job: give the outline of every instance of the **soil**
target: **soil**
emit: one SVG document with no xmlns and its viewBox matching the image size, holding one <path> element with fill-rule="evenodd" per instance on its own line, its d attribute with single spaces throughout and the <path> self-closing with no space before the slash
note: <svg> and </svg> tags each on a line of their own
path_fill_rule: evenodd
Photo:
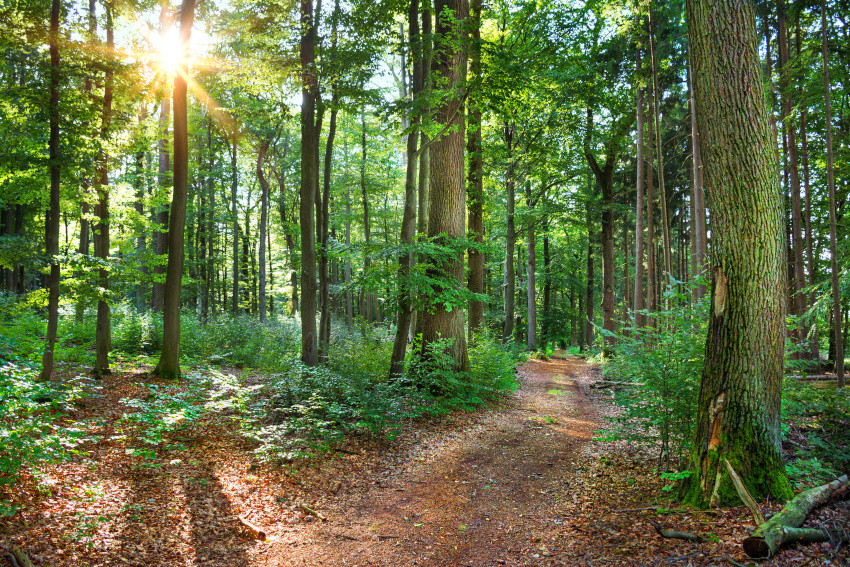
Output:
<svg viewBox="0 0 850 567">
<path fill-rule="evenodd" d="M 146 467 L 115 438 L 117 417 L 127 410 L 117 400 L 142 395 L 141 380 L 150 381 L 142 369 L 129 370 L 104 379 L 102 395 L 80 412 L 100 420 L 102 439 L 85 459 L 44 468 L 39 477 L 28 479 L 13 499 L 23 507 L 13 518 L 0 518 L 0 554 L 16 544 L 38 565 L 65 566 L 345 566 L 652 565 L 750 565 L 739 544 L 753 526 L 744 508 L 705 512 L 678 509 L 661 489 L 663 485 L 645 456 L 627 446 L 594 440 L 595 433 L 615 411 L 606 394 L 589 387 L 598 378 L 595 369 L 576 357 L 554 357 L 547 360 L 530 360 L 519 369 L 521 388 L 506 398 L 479 411 L 456 412 L 445 418 L 415 421 L 404 426 L 395 439 L 352 438 L 324 457 L 286 468 L 258 466 L 233 424 L 221 419 L 203 423 L 180 440 L 187 448 L 161 459 L 159 466 Z M 848 550 L 819 544 L 786 550 L 763 565 L 849 565 Z M 814 525 L 833 525 L 850 517 L 850 507 L 844 502 L 817 512 Z M 708 543 L 692 543 L 659 537 L 650 522 L 702 535 Z"/>
</svg>

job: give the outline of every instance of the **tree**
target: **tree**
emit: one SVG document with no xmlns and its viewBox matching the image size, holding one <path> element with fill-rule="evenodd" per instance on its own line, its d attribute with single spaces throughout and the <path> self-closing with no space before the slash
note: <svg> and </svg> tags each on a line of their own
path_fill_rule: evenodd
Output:
<svg viewBox="0 0 850 567">
<path fill-rule="evenodd" d="M 440 133 L 431 146 L 430 168 L 431 188 L 429 202 L 428 236 L 451 246 L 451 240 L 463 237 L 465 233 L 464 132 L 464 95 L 467 67 L 466 40 L 466 27 L 470 8 L 466 0 L 437 0 L 434 7 L 436 16 L 434 60 L 432 64 L 432 76 L 435 87 L 441 89 L 441 99 L 434 112 L 434 120 L 446 131 Z M 423 354 L 430 343 L 442 340 L 452 341 L 449 350 L 455 370 L 466 370 L 468 366 L 463 314 L 458 302 L 451 303 L 438 296 L 451 290 L 437 289 L 423 316 Z M 454 258 L 430 264 L 427 271 L 433 276 L 462 286 L 464 272 L 463 255 L 460 251 Z"/>
<path fill-rule="evenodd" d="M 54 359 L 54 350 L 57 336 L 58 320 L 60 267 L 56 258 L 59 252 L 60 177 L 61 174 L 59 140 L 59 81 L 60 77 L 59 32 L 60 0 L 52 0 L 50 13 L 49 34 L 50 67 L 49 134 L 50 207 L 47 214 L 46 233 L 47 253 L 51 260 L 48 282 L 48 319 L 47 342 L 42 359 L 42 368 L 39 378 L 47 381 L 52 375 Z"/>
<path fill-rule="evenodd" d="M 180 307 L 184 257 L 184 232 L 189 185 L 188 172 L 188 132 L 187 95 L 189 43 L 194 18 L 195 0 L 183 0 L 180 17 L 180 47 L 182 55 L 174 80 L 174 186 L 169 219 L 168 244 L 168 259 L 164 292 L 163 323 L 163 341 L 160 359 L 153 373 L 163 378 L 174 378 L 179 376 L 180 330 Z"/>
<path fill-rule="evenodd" d="M 686 13 L 692 57 L 697 124 L 700 133 L 705 185 L 709 189 L 714 241 L 711 308 L 691 465 L 695 473 L 688 481 L 687 500 L 700 504 L 736 501 L 736 492 L 724 466 L 727 459 L 754 497 L 784 500 L 793 495 L 780 456 L 780 409 L 786 310 L 782 203 L 756 43 L 754 6 L 730 0 L 688 0 Z"/>
</svg>

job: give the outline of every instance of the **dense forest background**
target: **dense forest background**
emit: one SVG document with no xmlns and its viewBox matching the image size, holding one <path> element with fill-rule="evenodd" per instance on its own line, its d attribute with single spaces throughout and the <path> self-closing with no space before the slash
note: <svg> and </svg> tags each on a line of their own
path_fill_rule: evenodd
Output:
<svg viewBox="0 0 850 567">
<path fill-rule="evenodd" d="M 201 364 L 261 368 L 274 377 L 273 393 L 246 420 L 267 453 L 300 455 L 338 436 L 337 428 L 376 427 L 423 410 L 398 402 L 388 388 L 398 387 L 466 406 L 511 386 L 517 352 L 568 349 L 612 359 L 611 372 L 646 386 L 626 417 L 650 419 L 664 468 L 675 469 L 691 441 L 706 332 L 715 222 L 703 173 L 684 3 L 618 2 L 364 2 L 192 1 L 176 6 L 145 1 L 19 1 L 0 11 L 0 282 L 3 325 L 0 347 L 8 389 L 18 400 L 58 400 L 33 378 L 72 377 L 83 367 L 102 377 L 133 360 L 168 378 Z M 788 367 L 792 375 L 834 372 L 843 388 L 844 342 L 850 322 L 846 205 L 850 194 L 850 5 L 844 0 L 820 3 L 781 0 L 755 4 L 758 53 L 782 195 Z M 281 408 L 295 408 L 287 429 L 267 425 Z M 850 461 L 828 448 L 834 459 L 820 471 L 827 477 Z"/>
</svg>

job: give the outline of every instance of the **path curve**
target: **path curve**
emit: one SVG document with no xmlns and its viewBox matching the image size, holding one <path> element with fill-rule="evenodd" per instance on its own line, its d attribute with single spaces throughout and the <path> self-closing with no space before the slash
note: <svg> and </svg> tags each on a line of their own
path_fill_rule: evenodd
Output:
<svg viewBox="0 0 850 567">
<path fill-rule="evenodd" d="M 577 475 L 575 465 L 580 451 L 598 427 L 599 415 L 583 389 L 590 379 L 588 364 L 575 357 L 556 357 L 545 361 L 530 360 L 519 369 L 521 387 L 508 399 L 484 413 L 473 426 L 446 436 L 445 432 L 421 440 L 400 466 L 374 478 L 368 486 L 354 489 L 337 500 L 346 504 L 331 511 L 329 523 L 313 524 L 312 532 L 296 555 L 288 558 L 301 565 L 471 566 L 511 565 L 542 561 L 551 554 L 543 542 L 551 541 L 565 519 L 553 515 L 554 500 Z"/>
</svg>

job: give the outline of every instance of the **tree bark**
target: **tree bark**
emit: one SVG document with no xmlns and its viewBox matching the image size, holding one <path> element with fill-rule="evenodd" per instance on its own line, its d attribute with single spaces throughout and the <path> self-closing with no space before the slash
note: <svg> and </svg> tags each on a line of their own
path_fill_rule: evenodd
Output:
<svg viewBox="0 0 850 567">
<path fill-rule="evenodd" d="M 474 243 L 479 247 L 483 246 L 484 223 L 483 210 L 484 199 L 483 182 L 482 107 L 480 100 L 482 73 L 480 35 L 482 0 L 472 0 L 470 4 L 471 14 L 471 23 L 470 70 L 472 74 L 473 94 L 470 100 L 467 150 L 469 157 L 468 192 L 468 232 Z M 468 280 L 468 288 L 471 293 L 484 294 L 484 253 L 481 249 L 471 248 L 468 254 L 469 273 Z M 469 304 L 468 324 L 470 341 L 475 341 L 474 335 L 484 326 L 484 302 L 473 298 Z"/>
<path fill-rule="evenodd" d="M 180 19 L 180 47 L 182 55 L 174 81 L 174 187 L 169 218 L 168 245 L 168 258 L 164 296 L 163 319 L 163 342 L 160 360 L 152 373 L 166 379 L 179 377 L 180 331 L 181 324 L 180 317 L 182 279 L 184 259 L 184 233 L 189 184 L 188 175 L 188 128 L 187 95 L 189 44 L 194 17 L 195 0 L 183 0 Z"/>
<path fill-rule="evenodd" d="M 166 231 L 169 225 L 168 208 L 160 205 L 156 215 L 157 231 L 155 237 L 155 249 L 157 257 L 157 262 L 154 267 L 154 282 L 152 288 L 152 296 L 151 305 L 154 312 L 161 313 L 163 309 L 165 263 L 163 262 L 168 247 Z M 171 187 L 170 171 L 170 158 L 168 146 L 168 126 L 170 121 L 172 93 L 167 87 L 163 89 L 159 121 L 158 162 L 158 175 L 157 180 L 160 196 L 165 196 Z M 168 35 L 172 24 L 172 16 L 170 4 L 163 2 L 160 14 L 160 38 L 163 42 Z"/>
<path fill-rule="evenodd" d="M 58 323 L 60 268 L 57 258 L 59 251 L 60 182 L 61 169 L 59 141 L 59 123 L 60 119 L 59 100 L 60 81 L 59 23 L 61 8 L 60 0 L 52 0 L 49 27 L 50 79 L 50 94 L 48 111 L 49 125 L 49 146 L 50 207 L 47 213 L 46 230 L 46 251 L 50 259 L 50 272 L 48 276 L 48 321 L 46 343 L 42 358 L 42 368 L 38 379 L 45 382 L 51 378 L 54 365 L 54 352 L 57 335 Z"/>
<path fill-rule="evenodd" d="M 534 221 L 530 217 L 533 210 L 534 204 L 531 197 L 531 181 L 526 181 L 526 196 L 527 214 L 526 241 L 527 251 L 526 274 L 526 286 L 527 290 L 526 299 L 527 322 L 526 343 L 527 348 L 533 351 L 537 349 L 537 320 L 536 297 L 536 239 Z"/>
<path fill-rule="evenodd" d="M 821 12 L 822 42 L 821 46 L 822 58 L 824 93 L 825 133 L 827 160 L 827 179 L 829 199 L 831 273 L 833 330 L 835 346 L 834 370 L 838 380 L 838 388 L 845 388 L 844 363 L 844 341 L 841 324 L 842 320 L 841 299 L 841 291 L 839 285 L 839 272 L 838 263 L 836 218 L 837 214 L 836 203 L 832 125 L 831 90 L 828 62 L 829 53 L 828 48 L 828 32 L 826 12 L 826 0 L 821 0 Z"/>
<path fill-rule="evenodd" d="M 655 233 L 655 193 L 653 155 L 653 145 L 649 142 L 645 147 L 647 152 L 646 163 L 646 186 L 647 190 L 646 197 L 647 244 L 646 259 L 647 265 L 646 298 L 645 306 L 648 312 L 653 313 L 658 308 L 656 299 L 658 287 Z M 647 101 L 647 112 L 651 112 L 652 104 Z M 644 320 L 645 324 L 650 323 L 654 325 L 654 319 L 650 317 L 649 321 Z"/>
<path fill-rule="evenodd" d="M 337 128 L 337 119 L 339 100 L 336 86 L 333 86 L 330 120 L 323 165 L 323 188 L 321 208 L 321 229 L 318 236 L 320 241 L 319 268 L 320 301 L 321 305 L 318 344 L 320 360 L 325 361 L 327 357 L 327 349 L 330 342 L 331 326 L 331 303 L 329 289 L 329 226 L 330 216 L 329 212 L 330 202 L 333 147 Z M 336 43 L 336 30 L 334 29 L 334 37 L 332 50 L 335 51 Z M 339 13 L 339 0 L 336 0 L 335 14 Z"/>
<path fill-rule="evenodd" d="M 446 89 L 434 112 L 436 122 L 450 129 L 431 145 L 431 188 L 429 202 L 428 236 L 449 245 L 451 239 L 463 237 L 465 233 L 464 141 L 465 133 L 464 91 L 466 87 L 467 59 L 465 47 L 469 13 L 468 0 L 436 0 L 435 5 L 436 10 L 435 57 L 431 67 L 436 82 Z M 458 307 L 441 302 L 431 302 L 428 309 L 423 315 L 423 354 L 431 343 L 442 340 L 452 341 L 447 351 L 452 357 L 454 370 L 466 371 L 469 363 L 467 355 L 463 313 Z M 432 262 L 428 269 L 432 276 L 440 276 L 462 285 L 464 273 L 463 253 L 459 253 L 457 257 L 437 265 Z"/>
<path fill-rule="evenodd" d="M 259 317 L 261 322 L 265 322 L 267 314 L 266 289 L 266 248 L 268 217 L 268 204 L 269 184 L 263 170 L 263 165 L 269 146 L 269 141 L 263 141 L 260 145 L 257 159 L 256 170 L 261 189 L 260 203 L 259 244 L 259 282 L 258 299 Z"/>
<path fill-rule="evenodd" d="M 399 259 L 398 284 L 399 301 L 396 331 L 391 358 L 389 376 L 393 381 L 402 375 L 412 312 L 412 291 L 409 280 L 413 259 L 412 253 L 407 249 L 413 242 L 416 230 L 417 204 L 417 149 L 419 117 L 414 114 L 409 119 L 409 131 L 406 141 L 406 163 L 404 204 L 400 238 L 400 243 L 403 249 Z M 422 89 L 422 63 L 421 50 L 418 46 L 421 40 L 419 29 L 419 0 L 410 0 L 408 12 L 408 32 L 410 43 L 410 56 L 413 64 L 411 92 L 412 100 L 416 100 Z"/>
<path fill-rule="evenodd" d="M 513 153 L 513 138 L 515 130 L 513 123 L 506 123 L 504 129 L 504 138 L 506 147 L 508 164 L 505 176 L 506 190 L 506 244 L 504 266 L 504 312 L 503 341 L 506 343 L 510 341 L 514 330 L 515 302 L 515 274 L 513 266 L 515 251 L 516 234 L 515 223 L 515 163 Z"/>
<path fill-rule="evenodd" d="M 785 287 L 782 227 L 782 202 L 757 49 L 753 4 L 727 0 L 688 0 L 686 11 L 692 58 L 697 122 L 701 137 L 706 187 L 710 189 L 714 244 L 712 301 L 690 469 L 696 471 L 687 484 L 687 501 L 703 505 L 738 501 L 737 492 L 723 464 L 727 458 L 755 499 L 787 500 L 793 495 L 780 456 L 780 410 L 785 330 Z"/>
<path fill-rule="evenodd" d="M 787 12 L 785 0 L 778 0 L 778 30 L 780 89 L 783 126 L 787 136 L 788 166 L 792 206 L 793 276 L 792 303 L 794 307 L 793 311 L 798 316 L 803 316 L 806 310 L 806 296 L 802 291 L 805 286 L 804 259 L 803 250 L 801 194 L 796 135 L 796 129 L 793 112 L 790 54 L 788 42 Z M 807 335 L 807 329 L 803 328 L 803 336 Z M 797 331 L 797 340 L 803 340 Z"/>
<path fill-rule="evenodd" d="M 300 198 L 301 260 L 301 316 L 302 338 L 301 361 L 308 366 L 316 366 L 318 362 L 316 315 L 316 265 L 315 196 L 317 180 L 316 159 L 319 141 L 315 127 L 316 101 L 318 94 L 318 83 L 315 65 L 315 53 L 316 33 L 313 17 L 313 0 L 301 0 L 301 27 L 300 56 L 302 81 L 301 136 L 301 175 Z"/>
<path fill-rule="evenodd" d="M 634 320 L 635 327 L 644 327 L 645 319 L 643 313 L 637 313 L 645 308 L 644 299 L 644 265 L 645 261 L 644 238 L 644 186 L 645 182 L 644 159 L 644 118 L 643 90 L 640 86 L 639 80 L 635 80 L 638 82 L 636 90 L 636 193 L 635 216 L 635 276 L 633 290 L 633 308 L 636 312 Z M 639 75 L 642 67 L 640 53 L 638 49 L 637 54 L 637 74 Z"/>
<path fill-rule="evenodd" d="M 111 372 L 109 366 L 109 353 L 112 349 L 111 340 L 111 314 L 109 302 L 109 273 L 107 268 L 102 266 L 98 271 L 98 285 L 100 297 L 98 301 L 95 344 L 96 356 L 93 374 L 97 376 L 107 375 Z M 95 238 L 95 253 L 103 263 L 108 260 L 110 250 L 109 219 L 109 195 L 108 156 L 105 148 L 99 157 L 97 193 L 98 202 L 94 209 L 98 222 Z M 102 116 L 101 137 L 105 142 L 111 122 L 113 91 L 113 73 L 110 67 L 106 67 Z M 106 52 L 111 56 L 114 52 L 113 5 L 111 1 L 104 4 L 106 11 Z"/>
</svg>

